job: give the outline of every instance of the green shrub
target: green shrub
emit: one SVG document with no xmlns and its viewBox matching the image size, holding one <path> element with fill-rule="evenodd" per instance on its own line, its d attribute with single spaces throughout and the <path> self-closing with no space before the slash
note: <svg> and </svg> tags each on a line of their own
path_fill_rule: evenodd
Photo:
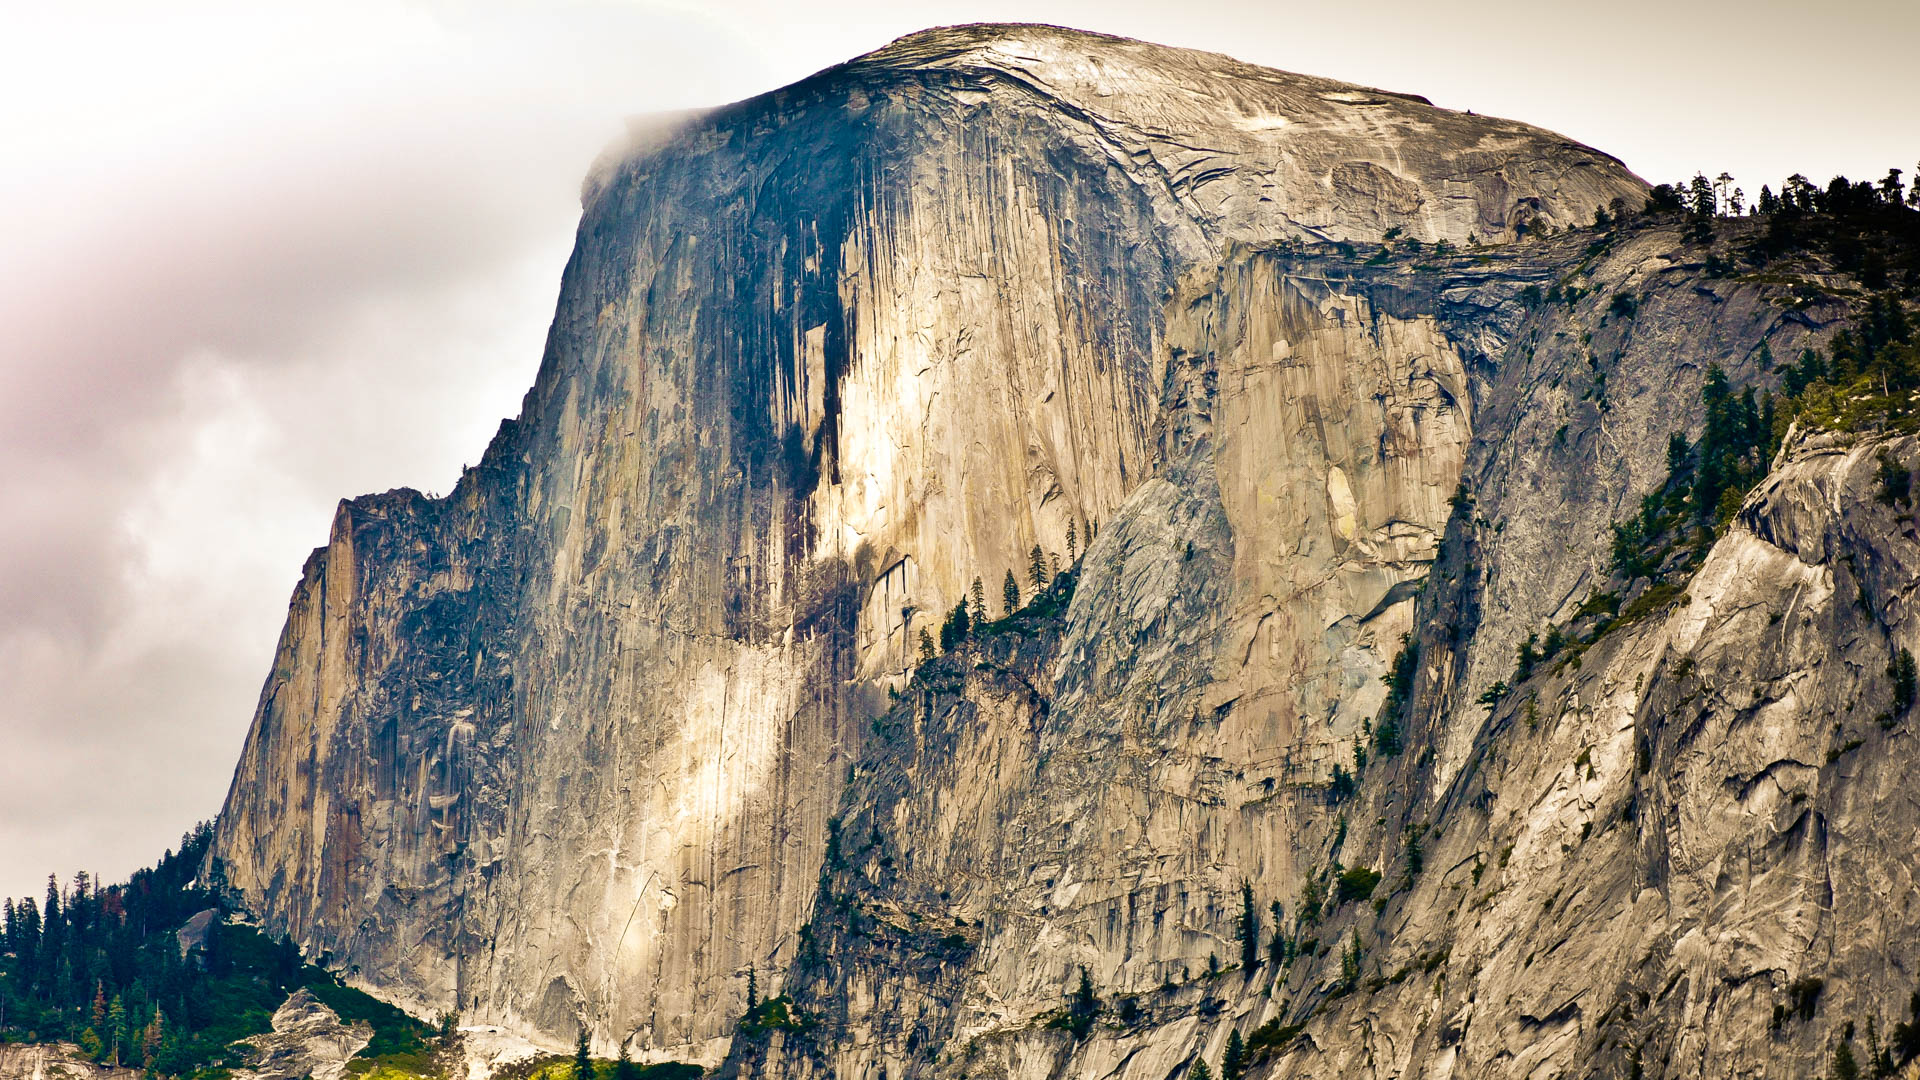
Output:
<svg viewBox="0 0 1920 1080">
<path fill-rule="evenodd" d="M 1345 903 L 1349 901 L 1370 899 L 1382 876 L 1378 871 L 1365 867 L 1354 867 L 1343 872 L 1338 879 L 1336 889 L 1336 898 L 1338 903 Z"/>
<path fill-rule="evenodd" d="M 1911 489 L 1912 476 L 1911 471 L 1893 460 L 1883 448 L 1877 455 L 1877 476 L 1880 486 L 1877 498 L 1883 504 L 1893 506 L 1897 504 L 1911 506 L 1912 502 Z"/>
<path fill-rule="evenodd" d="M 1916 700 L 1916 663 L 1913 654 L 1903 647 L 1897 650 L 1888 666 L 1888 674 L 1893 684 L 1893 698 L 1894 714 L 1897 718 L 1910 710 Z"/>
</svg>

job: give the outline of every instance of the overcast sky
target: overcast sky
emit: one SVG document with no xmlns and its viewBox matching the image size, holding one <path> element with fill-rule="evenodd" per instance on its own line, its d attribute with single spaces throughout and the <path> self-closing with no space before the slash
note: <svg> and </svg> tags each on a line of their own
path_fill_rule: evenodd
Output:
<svg viewBox="0 0 1920 1080">
<path fill-rule="evenodd" d="M 966 21 L 1041 20 L 1231 53 L 1249 61 L 1427 95 L 1440 105 L 1529 120 L 1616 154 L 1651 181 L 1732 170 L 1750 192 L 1793 171 L 1875 177 L 1920 155 L 1920 83 L 1912 77 L 1920 2 L 1577 4 L 1495 0 L 1330 2 L 773 0 L 733 2 L 325 2 L 13 4 L 0 11 L 0 543 L 0 894 L 37 893 L 49 869 L 122 878 L 219 808 L 301 564 L 342 496 L 406 485 L 442 492 L 517 404 L 536 368 L 589 163 L 634 114 L 726 102 L 772 88 L 926 26 Z"/>
</svg>

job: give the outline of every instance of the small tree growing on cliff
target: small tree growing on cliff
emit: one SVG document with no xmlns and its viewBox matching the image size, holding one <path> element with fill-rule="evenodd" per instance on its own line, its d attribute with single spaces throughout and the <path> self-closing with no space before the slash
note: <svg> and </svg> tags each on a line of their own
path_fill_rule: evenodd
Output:
<svg viewBox="0 0 1920 1080">
<path fill-rule="evenodd" d="M 1858 1080 L 1861 1072 L 1850 1042 L 1842 1040 L 1834 1054 L 1829 1074 L 1830 1080 Z"/>
<path fill-rule="evenodd" d="M 1211 1069 L 1203 1058 L 1195 1061 L 1188 1073 L 1188 1080 L 1213 1080 Z"/>
<path fill-rule="evenodd" d="M 1324 900 L 1324 894 L 1318 874 L 1308 873 L 1302 887 L 1299 909 L 1299 920 L 1303 925 L 1317 920 Z"/>
<path fill-rule="evenodd" d="M 1349 986 L 1357 984 L 1361 972 L 1364 953 L 1358 927 L 1352 927 L 1350 939 L 1342 952 L 1342 979 Z"/>
<path fill-rule="evenodd" d="M 1044 553 L 1040 545 L 1036 543 L 1030 551 L 1028 573 L 1030 584 L 1036 595 L 1044 589 L 1049 579 L 1047 565 Z"/>
<path fill-rule="evenodd" d="M 1893 683 L 1893 713 L 1895 717 L 1901 716 L 1911 709 L 1915 701 L 1917 679 L 1915 658 L 1909 650 L 1900 647 L 1895 653 L 1888 667 L 1888 674 Z"/>
<path fill-rule="evenodd" d="M 1006 573 L 1003 585 L 1003 600 L 1006 615 L 1010 616 L 1018 610 L 1020 605 L 1020 593 L 1018 584 L 1010 568 Z"/>
<path fill-rule="evenodd" d="M 590 1052 L 590 1035 L 587 1027 L 583 1021 L 577 1037 L 571 1075 L 574 1080 L 591 1080 L 594 1075 L 594 1068 Z"/>
<path fill-rule="evenodd" d="M 1047 1027 L 1069 1031 L 1076 1039 L 1085 1037 L 1090 1030 L 1099 1009 L 1099 1002 L 1094 990 L 1088 970 L 1082 965 L 1077 987 L 1070 997 L 1066 1008 L 1052 1017 Z"/>
<path fill-rule="evenodd" d="M 759 996 L 757 984 L 757 970 L 754 965 L 750 965 L 747 977 L 746 1012 L 750 1019 L 759 1006 Z"/>
<path fill-rule="evenodd" d="M 1259 964 L 1259 928 L 1253 890 L 1250 881 L 1243 879 L 1242 894 L 1242 910 L 1237 931 L 1241 946 L 1242 967 L 1250 974 Z"/>
<path fill-rule="evenodd" d="M 1066 538 L 1066 544 L 1068 551 L 1068 561 L 1071 565 L 1076 560 L 1076 546 L 1077 540 L 1075 519 L 1070 518 L 1067 529 Z"/>
<path fill-rule="evenodd" d="M 1223 1054 L 1221 1073 L 1223 1080 L 1239 1080 L 1245 1074 L 1247 1065 L 1245 1044 L 1237 1028 L 1231 1030 Z"/>
<path fill-rule="evenodd" d="M 1080 969 L 1079 981 L 1070 1006 L 1070 1012 L 1072 1019 L 1072 1029 L 1077 1037 L 1084 1037 L 1091 1027 L 1094 1018 L 1098 1010 L 1098 1000 L 1093 987 L 1088 969 L 1084 965 Z"/>
<path fill-rule="evenodd" d="M 933 661 L 936 655 L 934 643 L 926 628 L 922 626 L 919 631 L 918 640 L 919 655 L 921 662 Z"/>
<path fill-rule="evenodd" d="M 943 652 L 950 652 L 965 640 L 971 631 L 970 618 L 967 608 L 967 602 L 962 599 L 949 614 L 941 627 L 940 636 L 940 645 Z"/>
<path fill-rule="evenodd" d="M 984 586 L 981 578 L 977 575 L 973 580 L 970 593 L 972 602 L 972 609 L 971 616 L 974 624 L 984 624 L 987 620 L 987 610 L 985 604 Z"/>
</svg>

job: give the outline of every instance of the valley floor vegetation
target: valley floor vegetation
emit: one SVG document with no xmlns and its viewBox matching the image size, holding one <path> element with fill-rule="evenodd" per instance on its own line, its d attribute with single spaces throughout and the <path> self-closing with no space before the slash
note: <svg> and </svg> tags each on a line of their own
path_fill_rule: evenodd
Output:
<svg viewBox="0 0 1920 1080">
<path fill-rule="evenodd" d="M 305 987 L 346 1022 L 365 1021 L 373 1030 L 372 1041 L 348 1067 L 354 1074 L 431 1075 L 438 1072 L 432 1055 L 452 1034 L 451 1023 L 441 1032 L 364 993 L 342 985 L 330 973 L 303 961 L 293 943 L 226 920 L 230 910 L 217 888 L 201 887 L 195 879 L 212 838 L 211 823 L 194 828 L 152 868 L 138 871 L 123 885 L 101 886 L 82 872 L 64 887 L 50 876 L 44 900 L 7 899 L 0 934 L 0 1040 L 32 1042 L 72 1042 L 101 1064 L 215 1080 L 242 1063 L 247 1049 L 236 1041 L 271 1030 L 271 1016 L 292 991 Z M 204 932 L 181 934 L 192 919 Z"/>
</svg>

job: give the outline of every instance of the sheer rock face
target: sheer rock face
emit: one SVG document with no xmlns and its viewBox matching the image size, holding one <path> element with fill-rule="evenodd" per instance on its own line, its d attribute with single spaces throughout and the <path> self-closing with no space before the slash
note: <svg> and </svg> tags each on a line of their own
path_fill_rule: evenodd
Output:
<svg viewBox="0 0 1920 1080">
<path fill-rule="evenodd" d="M 843 804 L 843 838 L 786 985 L 812 1028 L 735 1040 L 728 1071 L 761 1076 L 1097 1076 L 1161 1080 L 1266 1024 L 1298 1033 L 1259 1057 L 1256 1076 L 1609 1076 L 1819 1073 L 1847 1022 L 1890 1031 L 1915 983 L 1913 851 L 1920 833 L 1906 789 L 1913 719 L 1894 711 L 1889 657 L 1915 640 L 1916 535 L 1910 506 L 1883 499 L 1879 463 L 1920 464 L 1920 438 L 1793 440 L 1675 603 L 1656 607 L 1487 708 L 1481 691 L 1514 673 L 1514 645 L 1529 630 L 1563 622 L 1605 574 L 1609 531 L 1665 473 L 1664 432 L 1698 433 L 1700 383 L 1712 363 L 1740 383 L 1763 377 L 1760 344 L 1792 356 L 1843 310 L 1832 303 L 1797 309 L 1775 285 L 1703 277 L 1671 229 L 1625 232 L 1597 253 L 1573 237 L 1427 266 L 1243 251 L 1186 281 L 1169 316 L 1160 469 L 1099 532 L 1064 617 L 1011 646 L 1003 630 L 932 667 L 882 723 Z M 1405 753 L 1367 765 L 1354 797 L 1328 799 L 1328 759 L 1351 764 L 1358 717 L 1381 701 L 1375 673 L 1409 625 L 1420 654 Z M 1246 470 L 1232 451 L 1258 372 L 1289 383 L 1267 402 L 1266 423 L 1298 432 L 1312 416 L 1341 418 Z M 1374 896 L 1297 923 L 1306 876 L 1335 862 L 1384 874 Z M 1251 626 L 1323 627 L 1317 642 L 1296 628 L 1291 671 L 1247 648 Z M 1103 1004 L 1083 1038 L 1054 1024 L 1084 968 Z M 1257 967 L 1239 970 L 1241 885 L 1253 888 L 1262 944 Z M 1277 900 L 1288 936 L 1317 945 L 1282 967 L 1266 952 Z M 1287 509 L 1284 528 L 1245 515 L 1253 491 Z M 1348 496 L 1298 497 L 1336 469 L 1351 476 Z M 1574 300 L 1529 304 L 1528 285 L 1574 285 Z M 1365 547 L 1385 520 L 1423 544 Z M 1453 507 L 1427 501 L 1448 478 L 1462 485 Z M 1803 1017 L 1790 986 L 1824 986 Z M 1330 403 L 1373 401 L 1374 423 Z M 1428 576 L 1417 596 L 1392 584 Z"/>
<path fill-rule="evenodd" d="M 1643 186 L 1613 159 L 1540 130 L 1203 54 L 1043 27 L 932 30 L 778 92 L 691 119 L 595 173 L 542 369 L 523 409 L 446 500 L 398 491 L 346 502 L 302 577 L 218 831 L 217 870 L 264 920 L 390 999 L 562 1044 L 584 1023 L 606 1051 L 628 1037 L 642 1054 L 716 1060 L 725 1050 L 749 964 L 778 986 L 814 904 L 830 816 L 918 642 L 979 576 L 996 602 L 1002 574 L 1102 522 L 1038 738 L 1065 802 L 1021 804 L 1017 822 L 1079 876 L 1002 865 L 978 886 L 1093 918 L 1092 898 L 1180 897 L 1178 915 L 1099 970 L 1149 982 L 1192 960 L 1238 877 L 1294 881 L 1322 809 L 1298 795 L 1220 817 L 1204 802 L 1322 780 L 1381 697 L 1380 681 L 1483 428 L 1475 388 L 1517 324 L 1512 291 L 1572 264 L 1562 251 L 1501 276 L 1473 269 L 1357 288 L 1340 260 L 1301 269 L 1229 246 L 1278 239 L 1505 239 L 1524 226 L 1569 225 Z M 982 1015 L 1012 1019 L 1057 990 L 1059 938 L 1046 920 L 1011 926 L 972 998 Z M 1011 819 L 990 816 L 940 825 L 953 844 L 996 844 Z M 1524 624 L 1490 630 L 1495 656 Z"/>
</svg>

